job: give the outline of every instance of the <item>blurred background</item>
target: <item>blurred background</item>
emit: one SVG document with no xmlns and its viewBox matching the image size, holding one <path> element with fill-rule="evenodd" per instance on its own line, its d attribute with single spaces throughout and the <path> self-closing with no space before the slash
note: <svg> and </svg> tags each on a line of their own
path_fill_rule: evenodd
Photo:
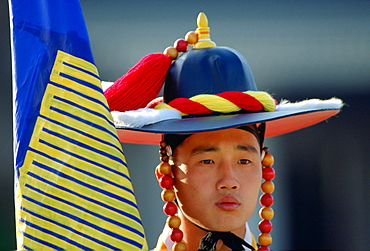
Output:
<svg viewBox="0 0 370 251">
<path fill-rule="evenodd" d="M 276 160 L 274 167 L 277 173 L 274 208 L 275 212 L 272 250 L 370 250 L 369 211 L 370 151 L 370 1 L 273 1 L 221 0 L 205 1 L 155 1 L 81 0 L 82 5 L 96 63 L 102 80 L 114 81 L 127 71 L 144 55 L 155 52 L 160 52 L 179 38 L 183 38 L 188 31 L 196 29 L 196 16 L 202 10 L 208 17 L 212 40 L 219 45 L 231 47 L 243 54 L 250 63 L 258 88 L 274 95 L 279 100 L 283 98 L 295 101 L 307 98 L 323 98 L 340 97 L 347 104 L 339 115 L 315 126 L 293 133 L 268 139 L 266 143 Z M 6 0 L 0 0 L 0 75 L 2 76 L 0 97 L 0 138 L 1 142 L 0 161 L 0 250 L 11 250 L 16 248 L 15 237 L 13 194 L 12 95 L 11 72 L 11 58 L 8 4 Z M 160 189 L 154 177 L 154 169 L 158 162 L 158 147 L 123 144 L 149 244 L 152 249 L 167 217 L 161 211 L 163 203 L 160 198 Z M 258 236 L 257 226 L 259 219 L 257 212 L 250 223 L 253 233 Z"/>
</svg>

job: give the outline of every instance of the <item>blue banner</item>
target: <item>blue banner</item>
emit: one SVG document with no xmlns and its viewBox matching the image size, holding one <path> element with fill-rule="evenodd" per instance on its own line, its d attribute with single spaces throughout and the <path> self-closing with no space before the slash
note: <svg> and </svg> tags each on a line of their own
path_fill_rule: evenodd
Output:
<svg viewBox="0 0 370 251">
<path fill-rule="evenodd" d="M 93 58 L 87 31 L 79 1 L 75 0 L 26 1 L 10 0 L 12 35 L 14 118 L 15 162 L 15 198 L 17 229 L 17 249 L 68 249 L 99 250 L 106 249 L 147 250 L 147 245 L 143 228 L 127 167 L 107 103 L 101 88 L 101 82 Z"/>
</svg>

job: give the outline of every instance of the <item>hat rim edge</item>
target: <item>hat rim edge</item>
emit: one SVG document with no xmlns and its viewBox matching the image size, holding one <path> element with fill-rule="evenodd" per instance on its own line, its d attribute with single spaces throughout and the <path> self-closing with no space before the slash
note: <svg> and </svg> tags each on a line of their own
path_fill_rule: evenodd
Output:
<svg viewBox="0 0 370 251">
<path fill-rule="evenodd" d="M 321 122 L 339 113 L 341 108 L 321 108 L 319 109 L 308 109 L 281 111 L 249 113 L 243 114 L 223 115 L 192 118 L 174 119 L 160 122 L 139 128 L 121 127 L 116 127 L 120 142 L 124 143 L 147 144 L 158 144 L 161 140 L 163 134 L 183 134 L 196 133 L 226 129 L 251 124 L 267 123 L 266 134 L 266 138 L 284 134 L 299 130 L 303 128 L 308 127 Z"/>
</svg>

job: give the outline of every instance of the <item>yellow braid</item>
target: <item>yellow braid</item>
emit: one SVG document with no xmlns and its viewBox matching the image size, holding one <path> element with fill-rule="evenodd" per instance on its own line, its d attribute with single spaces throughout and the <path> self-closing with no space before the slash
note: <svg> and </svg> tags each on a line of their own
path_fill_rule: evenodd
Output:
<svg viewBox="0 0 370 251">
<path fill-rule="evenodd" d="M 158 103 L 155 107 L 155 109 L 176 109 L 172 107 L 166 103 L 160 102 L 162 103 Z"/>
<path fill-rule="evenodd" d="M 245 91 L 247 92 L 242 92 L 248 94 L 256 98 L 263 106 L 265 111 L 266 111 L 270 112 L 275 111 L 276 107 L 275 101 L 268 93 L 260 91 Z"/>
<path fill-rule="evenodd" d="M 203 105 L 209 109 L 216 112 L 227 113 L 235 112 L 241 110 L 241 109 L 230 101 L 223 98 L 215 95 L 205 94 L 200 94 L 202 95 L 197 95 L 190 98 L 190 100 L 194 101 Z"/>
</svg>

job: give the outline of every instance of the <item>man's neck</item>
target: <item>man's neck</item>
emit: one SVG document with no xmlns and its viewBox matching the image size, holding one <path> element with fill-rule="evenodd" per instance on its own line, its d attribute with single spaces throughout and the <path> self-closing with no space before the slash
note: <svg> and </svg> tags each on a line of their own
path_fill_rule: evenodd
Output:
<svg viewBox="0 0 370 251">
<path fill-rule="evenodd" d="M 184 235 L 183 241 L 185 242 L 187 246 L 187 250 L 198 250 L 200 243 L 201 239 L 207 234 L 207 231 L 203 230 L 190 221 L 180 213 L 179 212 L 179 216 L 181 219 L 181 224 L 180 229 L 183 231 Z M 244 239 L 246 233 L 246 229 L 245 227 L 234 231 L 231 231 L 236 235 L 243 239 Z M 219 240 L 216 246 L 216 250 L 218 251 L 231 250 L 231 249 L 224 245 L 222 241 L 220 240 Z"/>
</svg>

